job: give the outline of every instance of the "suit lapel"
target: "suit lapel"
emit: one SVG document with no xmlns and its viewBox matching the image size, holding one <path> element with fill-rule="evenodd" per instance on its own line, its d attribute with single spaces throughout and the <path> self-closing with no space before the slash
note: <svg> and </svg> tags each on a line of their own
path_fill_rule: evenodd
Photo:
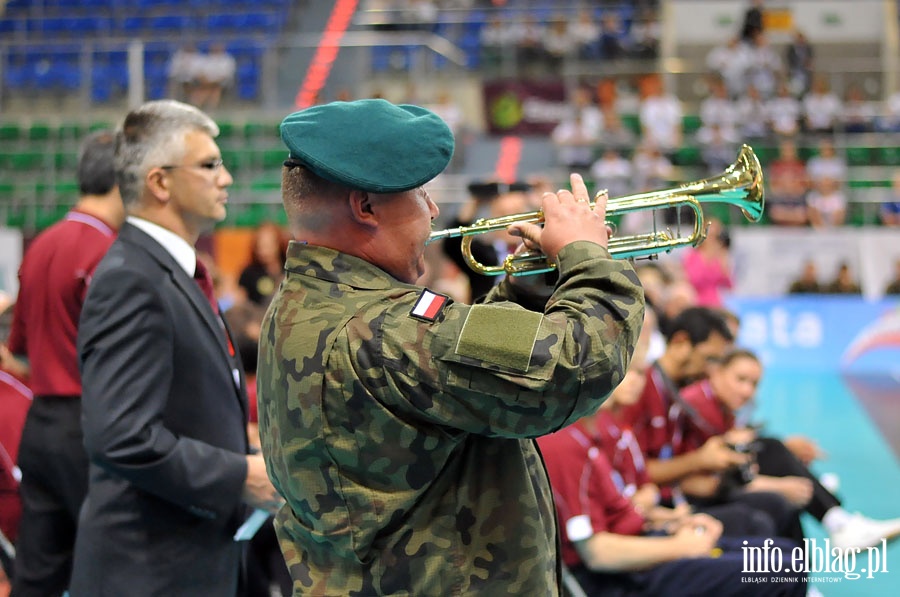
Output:
<svg viewBox="0 0 900 597">
<path fill-rule="evenodd" d="M 225 325 L 223 318 L 214 312 L 207 298 L 194 279 L 190 277 L 169 252 L 154 239 L 138 228 L 125 222 L 118 237 L 124 241 L 135 244 L 150 254 L 169 274 L 175 286 L 184 294 L 210 331 L 231 377 L 236 367 L 239 372 L 239 378 L 234 380 L 234 385 L 243 410 L 247 411 L 243 398 L 243 376 L 229 348 L 232 336 Z"/>
</svg>

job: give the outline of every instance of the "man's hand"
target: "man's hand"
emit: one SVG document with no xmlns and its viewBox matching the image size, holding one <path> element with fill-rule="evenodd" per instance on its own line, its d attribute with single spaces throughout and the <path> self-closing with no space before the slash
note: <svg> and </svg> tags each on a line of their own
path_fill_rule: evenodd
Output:
<svg viewBox="0 0 900 597">
<path fill-rule="evenodd" d="M 246 503 L 256 508 L 266 510 L 274 514 L 284 504 L 284 500 L 277 492 L 269 480 L 262 455 L 246 455 L 247 465 L 247 477 L 244 488 L 243 499 Z"/>
<path fill-rule="evenodd" d="M 30 368 L 27 363 L 16 357 L 8 348 L 5 344 L 0 343 L 0 370 L 4 371 L 22 380 L 27 380 L 30 374 Z"/>
<path fill-rule="evenodd" d="M 517 223 L 510 226 L 509 233 L 523 239 L 527 244 L 538 247 L 550 260 L 555 262 L 561 249 L 572 242 L 584 240 L 599 244 L 604 247 L 608 246 L 609 232 L 605 223 L 606 215 L 607 195 L 598 196 L 594 209 L 590 208 L 590 197 L 582 177 L 578 174 L 570 174 L 570 182 L 572 191 L 560 190 L 555 193 L 544 193 L 542 200 L 542 208 L 544 220 L 543 228 L 538 224 Z"/>
</svg>

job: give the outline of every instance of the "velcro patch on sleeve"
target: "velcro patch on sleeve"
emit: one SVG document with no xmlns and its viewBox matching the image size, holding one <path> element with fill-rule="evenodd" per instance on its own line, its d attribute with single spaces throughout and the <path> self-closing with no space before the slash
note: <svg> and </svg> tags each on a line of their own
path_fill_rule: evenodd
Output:
<svg viewBox="0 0 900 597">
<path fill-rule="evenodd" d="M 424 288 L 415 304 L 410 312 L 411 316 L 424 321 L 434 322 L 440 314 L 443 309 L 450 301 L 450 297 L 446 295 L 433 292 Z"/>
<path fill-rule="evenodd" d="M 573 542 L 585 540 L 590 538 L 594 534 L 590 519 L 588 515 L 578 515 L 567 520 L 565 524 L 566 534 L 569 540 Z"/>
<path fill-rule="evenodd" d="M 489 305 L 474 305 L 470 309 L 459 338 L 456 349 L 456 354 L 522 372 L 527 372 L 543 315 L 532 311 Z"/>
</svg>

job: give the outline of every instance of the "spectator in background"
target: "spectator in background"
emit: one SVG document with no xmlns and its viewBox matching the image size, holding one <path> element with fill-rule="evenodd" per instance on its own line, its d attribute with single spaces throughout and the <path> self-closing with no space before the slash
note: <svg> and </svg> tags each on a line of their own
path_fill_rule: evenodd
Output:
<svg viewBox="0 0 900 597">
<path fill-rule="evenodd" d="M 835 277 L 833 281 L 824 287 L 824 292 L 830 294 L 836 294 L 857 295 L 861 294 L 861 288 L 855 280 L 849 265 L 847 262 L 841 262 L 839 266 Z"/>
<path fill-rule="evenodd" d="M 653 145 L 668 157 L 681 146 L 683 138 L 683 108 L 679 99 L 671 93 L 667 93 L 662 78 L 658 75 L 647 78 L 646 96 L 640 101 L 639 116 L 642 134 L 642 141 Z"/>
<path fill-rule="evenodd" d="M 823 290 L 818 278 L 818 273 L 815 261 L 811 259 L 807 259 L 804 263 L 800 275 L 790 283 L 788 294 L 817 294 L 822 292 Z"/>
<path fill-rule="evenodd" d="M 750 66 L 751 53 L 749 47 L 741 41 L 740 37 L 736 36 L 731 38 L 724 44 L 714 46 L 706 56 L 706 66 L 713 75 L 719 78 L 725 83 L 728 93 L 732 99 L 738 100 L 743 97 L 748 83 L 746 76 Z"/>
<path fill-rule="evenodd" d="M 760 92 L 763 97 L 767 98 L 772 97 L 783 74 L 783 69 L 781 61 L 778 55 L 771 46 L 765 33 L 761 31 L 755 34 L 749 44 L 749 58 L 747 75 L 752 83 Z"/>
<path fill-rule="evenodd" d="M 593 10 L 582 8 L 578 12 L 575 20 L 569 24 L 569 35 L 576 46 L 577 54 L 580 59 L 593 59 L 598 57 L 599 53 L 598 44 L 600 36 L 600 27 L 595 20 Z"/>
<path fill-rule="evenodd" d="M 625 41 L 627 33 L 624 29 L 622 21 L 618 13 L 614 10 L 607 10 L 601 15 L 600 22 L 601 29 L 598 44 L 600 58 L 606 60 L 615 60 L 624 56 L 627 43 Z"/>
<path fill-rule="evenodd" d="M 767 179 L 769 190 L 766 207 L 769 219 L 774 225 L 793 226 L 805 226 L 809 221 L 808 216 L 806 198 L 809 183 L 805 163 L 798 157 L 796 144 L 792 140 L 786 139 L 779 142 L 779 156 L 769 165 Z"/>
<path fill-rule="evenodd" d="M 577 87 L 573 92 L 569 114 L 554 129 L 551 136 L 553 141 L 557 147 L 559 164 L 576 171 L 583 171 L 589 169 L 595 158 L 595 150 L 600 140 L 603 124 L 603 117 L 598 107 L 593 104 L 590 91 L 583 87 Z"/>
<path fill-rule="evenodd" d="M 233 56 L 227 52 L 224 44 L 216 43 L 211 45 L 206 55 L 201 55 L 197 61 L 195 70 L 196 80 L 190 98 L 190 103 L 202 109 L 213 109 L 219 106 L 224 91 L 234 85 L 236 70 L 236 62 Z"/>
<path fill-rule="evenodd" d="M 62 594 L 69 585 L 79 512 L 88 486 L 88 462 L 82 439 L 81 408 L 82 386 L 76 344 L 80 315 L 94 270 L 112 244 L 125 216 L 116 181 L 114 166 L 115 137 L 111 131 L 98 131 L 84 139 L 79 153 L 78 172 L 80 200 L 63 220 L 43 232 L 30 245 L 19 270 L 20 286 L 6 351 L 0 351 L 0 369 L 20 375 L 28 372 L 28 384 L 35 395 L 19 445 L 18 463 L 22 474 L 20 492 L 23 510 L 19 531 L 13 594 L 24 597 Z M 23 370 L 20 359 L 25 359 L 29 367 Z"/>
<path fill-rule="evenodd" d="M 613 103 L 602 106 L 601 110 L 603 123 L 600 144 L 604 147 L 611 147 L 621 150 L 629 149 L 633 148 L 637 140 L 637 136 L 633 130 L 626 127 L 615 105 Z"/>
<path fill-rule="evenodd" d="M 809 90 L 812 80 L 812 74 L 814 54 L 813 48 L 804 33 L 800 29 L 795 29 L 791 41 L 785 48 L 785 57 L 787 82 L 794 96 L 801 97 Z"/>
<path fill-rule="evenodd" d="M 883 132 L 900 132 L 900 89 L 890 95 L 885 99 L 881 117 L 876 119 L 876 129 Z"/>
<path fill-rule="evenodd" d="M 564 15 L 557 15 L 549 24 L 545 32 L 543 43 L 546 53 L 546 57 L 549 70 L 553 73 L 558 73 L 568 59 L 575 55 L 578 45 L 571 33 L 569 23 Z"/>
<path fill-rule="evenodd" d="M 833 139 L 829 137 L 824 137 L 819 140 L 817 154 L 811 157 L 806 164 L 807 174 L 811 181 L 816 182 L 823 179 L 827 179 L 835 181 L 841 184 L 846 183 L 848 176 L 848 166 L 845 158 L 837 153 Z"/>
<path fill-rule="evenodd" d="M 276 224 L 271 222 L 262 223 L 255 231 L 251 245 L 251 254 L 249 263 L 241 271 L 238 282 L 239 287 L 244 293 L 247 300 L 259 306 L 266 307 L 282 279 L 284 274 L 283 270 L 289 237 L 286 231 Z"/>
<path fill-rule="evenodd" d="M 496 67 L 501 63 L 507 48 L 514 48 L 516 43 L 517 29 L 515 25 L 494 15 L 479 32 L 481 61 L 488 67 Z"/>
<path fill-rule="evenodd" d="M 639 59 L 654 59 L 658 57 L 659 51 L 659 42 L 661 34 L 661 26 L 656 9 L 651 6 L 644 6 L 639 9 L 637 17 L 633 22 L 629 31 L 630 44 L 628 48 L 628 56 Z"/>
<path fill-rule="evenodd" d="M 755 86 L 748 84 L 745 94 L 736 101 L 736 108 L 737 118 L 740 134 L 747 139 L 765 139 L 770 132 L 768 108 Z"/>
<path fill-rule="evenodd" d="M 171 56 L 168 66 L 168 75 L 170 87 L 169 96 L 180 101 L 187 101 L 192 97 L 197 80 L 198 70 L 202 57 L 193 43 L 185 43 Z"/>
<path fill-rule="evenodd" d="M 891 187 L 885 199 L 882 203 L 879 211 L 879 215 L 882 223 L 887 226 L 900 226 L 900 168 L 895 168 L 891 180 Z"/>
<path fill-rule="evenodd" d="M 806 132 L 813 134 L 833 134 L 840 121 L 843 108 L 840 98 L 831 91 L 829 82 L 825 75 L 820 74 L 814 78 L 812 89 L 803 97 L 802 101 L 804 116 L 804 124 Z"/>
<path fill-rule="evenodd" d="M 863 133 L 872 131 L 877 114 L 876 106 L 871 102 L 866 99 L 861 88 L 855 84 L 850 84 L 847 89 L 840 117 L 840 121 L 844 132 L 849 133 Z"/>
<path fill-rule="evenodd" d="M 724 138 L 734 143 L 738 141 L 740 136 L 737 130 L 739 119 L 736 103 L 730 99 L 724 82 L 721 78 L 715 77 L 710 80 L 710 94 L 701 101 L 699 111 L 701 126 L 697 133 L 699 139 L 705 134 L 705 130 L 715 125 Z"/>
<path fill-rule="evenodd" d="M 741 29 L 741 38 L 745 41 L 749 42 L 753 40 L 756 35 L 764 31 L 764 0 L 751 0 L 751 4 L 745 11 Z"/>
<path fill-rule="evenodd" d="M 720 173 L 732 163 L 737 152 L 737 144 L 738 138 L 734 131 L 729 131 L 718 124 L 713 124 L 699 130 L 697 134 L 697 141 L 700 147 L 702 160 L 708 172 L 713 175 Z"/>
<path fill-rule="evenodd" d="M 682 258 L 683 270 L 688 280 L 693 286 L 696 292 L 696 302 L 697 306 L 718 307 L 723 307 L 722 292 L 730 290 L 733 286 L 732 269 L 730 254 L 730 242 L 727 230 L 717 218 L 708 218 L 709 226 L 706 238 L 699 246 L 685 250 Z"/>
<path fill-rule="evenodd" d="M 813 181 L 812 188 L 807 196 L 807 211 L 810 225 L 815 228 L 825 228 L 843 225 L 846 221 L 847 201 L 846 193 L 839 182 L 830 178 L 820 178 Z"/>
<path fill-rule="evenodd" d="M 785 83 L 781 83 L 778 87 L 778 94 L 765 102 L 767 112 L 766 117 L 770 129 L 774 134 L 784 137 L 792 137 L 798 134 L 802 117 L 802 103 L 793 96 Z"/>
<path fill-rule="evenodd" d="M 546 50 L 544 46 L 544 42 L 546 31 L 546 26 L 537 20 L 536 16 L 526 13 L 513 28 L 517 65 L 520 70 L 533 75 L 538 72 L 546 66 Z"/>
<path fill-rule="evenodd" d="M 633 179 L 631 162 L 624 157 L 618 150 L 612 147 L 607 147 L 591 167 L 591 176 L 598 188 L 606 188 L 611 198 L 624 196 L 632 192 L 631 184 Z"/>
</svg>

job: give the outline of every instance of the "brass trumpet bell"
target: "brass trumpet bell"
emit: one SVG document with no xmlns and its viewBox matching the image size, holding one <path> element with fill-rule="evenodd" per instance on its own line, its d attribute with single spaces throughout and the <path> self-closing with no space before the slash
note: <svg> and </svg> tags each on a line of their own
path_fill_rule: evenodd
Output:
<svg viewBox="0 0 900 597">
<path fill-rule="evenodd" d="M 685 183 L 674 188 L 608 199 L 606 215 L 620 215 L 631 212 L 654 211 L 676 207 L 688 207 L 695 213 L 691 234 L 678 236 L 669 230 L 657 230 L 654 223 L 654 229 L 646 233 L 610 238 L 608 249 L 613 258 L 622 259 L 653 256 L 673 249 L 699 245 L 705 238 L 708 224 L 704 219 L 702 203 L 722 203 L 738 206 L 749 221 L 756 222 L 762 217 L 764 206 L 764 184 L 762 170 L 758 159 L 750 146 L 743 145 L 736 161 L 718 176 Z M 505 229 L 516 223 L 543 223 L 543 213 L 539 210 L 516 215 L 476 220 L 472 225 L 432 232 L 429 243 L 446 238 L 463 237 L 462 250 L 468 266 L 476 272 L 486 275 L 530 275 L 554 270 L 556 266 L 543 253 L 530 251 L 510 255 L 501 265 L 491 266 L 480 263 L 472 255 L 471 248 L 472 236 Z M 596 195 L 591 205 L 592 209 L 597 199 Z"/>
</svg>

